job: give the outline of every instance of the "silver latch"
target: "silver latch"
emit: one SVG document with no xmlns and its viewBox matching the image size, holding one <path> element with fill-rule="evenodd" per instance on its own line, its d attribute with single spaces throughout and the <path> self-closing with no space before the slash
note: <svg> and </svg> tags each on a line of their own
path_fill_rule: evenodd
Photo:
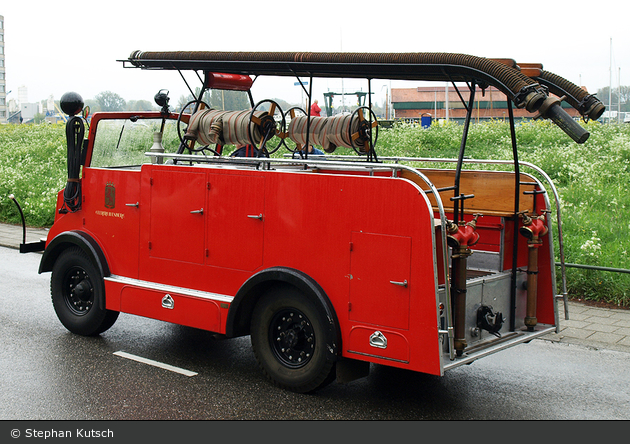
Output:
<svg viewBox="0 0 630 444">
<path fill-rule="evenodd" d="M 170 294 L 166 294 L 162 299 L 162 306 L 163 308 L 172 309 L 174 308 L 174 300 L 171 296 Z"/>
<path fill-rule="evenodd" d="M 387 338 L 380 331 L 376 331 L 370 336 L 369 340 L 369 344 L 373 347 L 384 349 L 387 348 Z"/>
</svg>

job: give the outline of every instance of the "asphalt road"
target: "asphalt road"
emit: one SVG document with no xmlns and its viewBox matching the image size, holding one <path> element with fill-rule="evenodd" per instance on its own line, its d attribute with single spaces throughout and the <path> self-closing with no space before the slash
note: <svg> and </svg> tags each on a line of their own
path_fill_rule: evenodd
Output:
<svg viewBox="0 0 630 444">
<path fill-rule="evenodd" d="M 15 249 L 0 248 L 0 367 L 2 386 L 0 393 L 0 420 L 216 420 L 221 419 L 272 420 L 630 420 L 630 354 L 616 351 L 596 350 L 574 345 L 537 340 L 449 371 L 443 378 L 373 365 L 369 377 L 344 385 L 335 383 L 313 394 L 297 394 L 278 389 L 266 381 L 257 366 L 248 337 L 227 340 L 217 339 L 207 332 L 123 314 L 109 331 L 96 338 L 81 337 L 67 332 L 57 319 L 50 300 L 49 285 L 50 273 L 37 274 L 40 254 L 19 254 Z M 124 352 L 197 373 L 191 376 L 117 356 L 115 352 Z"/>
</svg>

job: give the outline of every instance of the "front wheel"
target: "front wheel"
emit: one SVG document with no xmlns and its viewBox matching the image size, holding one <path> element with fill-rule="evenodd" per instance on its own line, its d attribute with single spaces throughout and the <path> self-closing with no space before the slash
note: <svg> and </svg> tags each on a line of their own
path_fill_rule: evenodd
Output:
<svg viewBox="0 0 630 444">
<path fill-rule="evenodd" d="M 264 374 L 278 387 L 301 393 L 311 392 L 331 382 L 335 378 L 334 361 L 330 355 L 329 347 L 326 341 L 326 319 L 314 304 L 298 291 L 290 288 L 278 288 L 264 295 L 256 306 L 253 315 L 251 329 L 252 346 L 257 360 Z"/>
<path fill-rule="evenodd" d="M 120 313 L 103 308 L 105 295 L 103 277 L 84 251 L 77 247 L 73 247 L 62 252 L 53 265 L 51 281 L 51 294 L 53 306 L 60 321 L 68 330 L 74 333 L 87 336 L 93 336 L 102 333 L 111 327 Z"/>
</svg>

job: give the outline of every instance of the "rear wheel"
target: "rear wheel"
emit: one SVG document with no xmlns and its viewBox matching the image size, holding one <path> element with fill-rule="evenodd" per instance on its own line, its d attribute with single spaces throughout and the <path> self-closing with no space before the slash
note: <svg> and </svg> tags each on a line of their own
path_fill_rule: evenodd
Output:
<svg viewBox="0 0 630 444">
<path fill-rule="evenodd" d="M 62 324 L 70 331 L 77 334 L 88 336 L 98 335 L 111 327 L 120 313 L 102 308 L 105 296 L 103 277 L 84 251 L 74 246 L 62 252 L 53 265 L 51 281 L 51 294 L 53 306 L 58 317 Z"/>
<path fill-rule="evenodd" d="M 295 289 L 282 287 L 268 293 L 257 303 L 254 311 L 251 328 L 251 339 L 256 358 L 264 374 L 276 385 L 282 388 L 301 393 L 311 392 L 331 382 L 335 378 L 334 362 L 331 358 L 326 340 L 326 320 L 316 305 Z"/>
</svg>

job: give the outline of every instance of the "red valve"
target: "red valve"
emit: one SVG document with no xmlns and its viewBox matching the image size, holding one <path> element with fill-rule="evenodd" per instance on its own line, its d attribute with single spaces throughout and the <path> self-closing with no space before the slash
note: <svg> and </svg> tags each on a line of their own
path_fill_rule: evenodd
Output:
<svg viewBox="0 0 630 444">
<path fill-rule="evenodd" d="M 542 237 L 547 234 L 548 230 L 547 226 L 545 224 L 545 215 L 543 214 L 539 216 L 536 215 L 530 216 L 523 214 L 523 225 L 518 232 L 529 240 L 529 244 L 537 248 L 543 243 L 538 240 Z"/>
<path fill-rule="evenodd" d="M 476 214 L 473 220 L 470 221 L 464 225 L 457 225 L 451 222 L 450 221 L 447 227 L 448 237 L 448 244 L 452 247 L 466 247 L 474 245 L 479 241 L 479 233 L 475 232 L 476 228 L 477 219 L 482 215 Z"/>
</svg>

